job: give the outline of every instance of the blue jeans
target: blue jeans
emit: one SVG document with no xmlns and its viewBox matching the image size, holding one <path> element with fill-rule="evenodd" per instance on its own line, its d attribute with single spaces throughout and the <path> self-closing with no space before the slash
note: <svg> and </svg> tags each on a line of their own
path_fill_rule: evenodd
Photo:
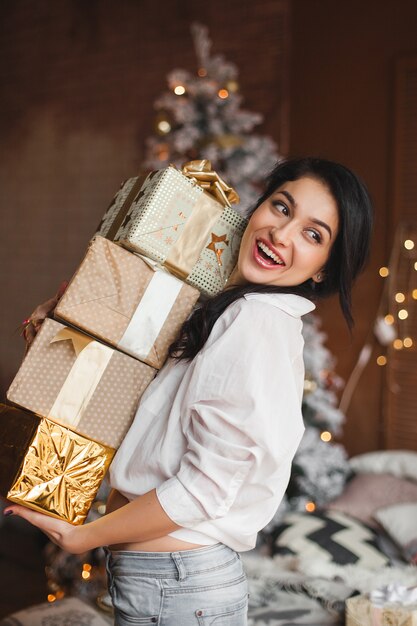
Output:
<svg viewBox="0 0 417 626">
<path fill-rule="evenodd" d="M 150 552 L 118 551 L 108 552 L 107 566 L 109 589 L 115 612 L 115 626 L 155 626 L 245 626 L 247 622 L 248 591 L 246 578 L 239 555 L 223 543 L 201 548 L 170 553 L 162 552 Z"/>
</svg>

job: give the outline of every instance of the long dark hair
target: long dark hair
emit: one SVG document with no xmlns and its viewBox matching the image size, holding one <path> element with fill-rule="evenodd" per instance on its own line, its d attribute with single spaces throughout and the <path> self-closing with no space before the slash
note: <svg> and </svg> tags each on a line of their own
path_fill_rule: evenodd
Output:
<svg viewBox="0 0 417 626">
<path fill-rule="evenodd" d="M 298 286 L 286 287 L 252 284 L 227 287 L 217 295 L 205 301 L 183 325 L 178 338 L 171 346 L 169 352 L 170 356 L 179 359 L 191 360 L 204 345 L 216 321 L 228 306 L 248 293 L 289 293 L 301 295 L 313 301 L 338 293 L 342 312 L 350 329 L 354 326 L 351 310 L 351 291 L 354 280 L 364 267 L 368 259 L 372 226 L 372 205 L 369 194 L 363 182 L 350 170 L 339 163 L 315 157 L 304 157 L 279 162 L 266 180 L 265 190 L 249 213 L 249 218 L 257 208 L 285 182 L 297 180 L 306 176 L 319 180 L 328 188 L 337 204 L 339 221 L 338 233 L 323 271 L 324 278 L 322 282 L 316 284 L 311 278 Z"/>
</svg>

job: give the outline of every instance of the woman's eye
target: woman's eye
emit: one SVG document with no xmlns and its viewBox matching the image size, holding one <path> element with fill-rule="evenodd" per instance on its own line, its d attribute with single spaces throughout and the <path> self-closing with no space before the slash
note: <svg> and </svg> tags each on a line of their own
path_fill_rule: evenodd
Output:
<svg viewBox="0 0 417 626">
<path fill-rule="evenodd" d="M 278 201 L 274 201 L 273 204 L 276 209 L 284 215 L 287 216 L 290 214 L 288 207 L 282 202 Z"/>
<path fill-rule="evenodd" d="M 313 229 L 309 229 L 307 232 L 310 238 L 314 240 L 315 243 L 321 243 L 322 239 L 321 234 L 317 231 Z"/>
</svg>

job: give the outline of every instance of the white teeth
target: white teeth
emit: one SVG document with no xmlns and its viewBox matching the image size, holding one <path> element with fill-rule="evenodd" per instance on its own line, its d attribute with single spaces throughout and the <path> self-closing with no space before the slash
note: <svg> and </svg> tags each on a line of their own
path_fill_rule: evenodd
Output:
<svg viewBox="0 0 417 626">
<path fill-rule="evenodd" d="M 282 265 L 284 265 L 283 261 L 271 250 L 262 242 L 257 240 L 257 244 L 260 249 L 267 255 L 274 260 L 277 264 Z"/>
</svg>

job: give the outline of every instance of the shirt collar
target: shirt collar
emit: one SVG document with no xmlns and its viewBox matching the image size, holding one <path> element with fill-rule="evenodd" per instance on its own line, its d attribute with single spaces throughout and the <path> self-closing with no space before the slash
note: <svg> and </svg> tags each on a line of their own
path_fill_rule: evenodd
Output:
<svg viewBox="0 0 417 626">
<path fill-rule="evenodd" d="M 277 293 L 249 293 L 244 295 L 245 299 L 254 299 L 268 303 L 295 317 L 300 317 L 312 311 L 316 308 L 314 303 L 304 297 L 295 294 Z"/>
</svg>

